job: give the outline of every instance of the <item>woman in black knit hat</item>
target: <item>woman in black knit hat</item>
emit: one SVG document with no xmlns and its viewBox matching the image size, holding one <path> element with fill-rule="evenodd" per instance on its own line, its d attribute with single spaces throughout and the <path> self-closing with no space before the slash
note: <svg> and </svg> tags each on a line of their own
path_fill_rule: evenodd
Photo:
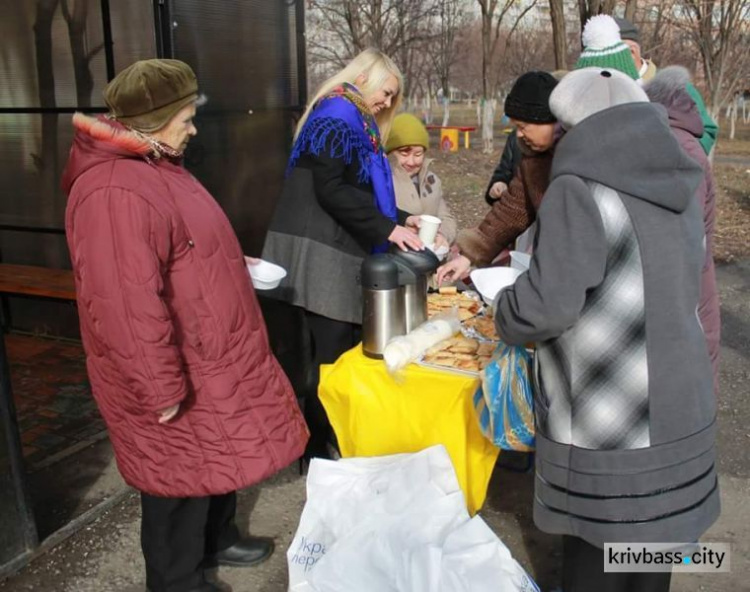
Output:
<svg viewBox="0 0 750 592">
<path fill-rule="evenodd" d="M 556 78 L 547 72 L 533 71 L 524 74 L 516 81 L 505 102 L 505 112 L 516 129 L 518 143 L 522 154 L 521 161 L 508 187 L 492 205 L 491 209 L 477 228 L 460 231 L 456 243 L 461 254 L 438 269 L 438 282 L 457 280 L 465 276 L 471 266 L 486 266 L 534 222 L 538 208 L 548 185 L 554 147 L 558 137 L 556 130 L 556 120 L 549 108 L 549 97 L 557 83 Z"/>
</svg>

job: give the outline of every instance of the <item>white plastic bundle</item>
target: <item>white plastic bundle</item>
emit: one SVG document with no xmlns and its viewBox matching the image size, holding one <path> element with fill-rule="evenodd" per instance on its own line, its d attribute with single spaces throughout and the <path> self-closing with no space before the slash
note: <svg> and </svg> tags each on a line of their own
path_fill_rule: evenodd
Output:
<svg viewBox="0 0 750 592">
<path fill-rule="evenodd" d="M 452 310 L 438 314 L 419 326 L 408 334 L 404 336 L 395 337 L 389 341 L 384 350 L 383 356 L 387 369 L 391 373 L 397 372 L 424 354 L 428 349 L 459 332 L 460 328 L 460 321 L 457 307 Z"/>
</svg>

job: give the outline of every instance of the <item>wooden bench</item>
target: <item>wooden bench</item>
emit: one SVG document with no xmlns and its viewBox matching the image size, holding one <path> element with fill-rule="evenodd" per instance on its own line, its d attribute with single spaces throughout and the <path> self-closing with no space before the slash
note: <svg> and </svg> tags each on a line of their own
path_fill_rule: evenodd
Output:
<svg viewBox="0 0 750 592">
<path fill-rule="evenodd" d="M 72 271 L 42 267 L 8 264 L 0 264 L 0 294 L 17 295 L 69 301 L 76 301 L 74 276 Z"/>
<path fill-rule="evenodd" d="M 470 146 L 470 137 L 468 133 L 476 131 L 477 128 L 472 126 L 449 126 L 431 125 L 427 125 L 425 129 L 432 130 L 441 130 L 441 136 L 442 134 L 442 130 L 447 129 L 452 129 L 464 133 L 464 148 L 468 149 Z"/>
<path fill-rule="evenodd" d="M 4 296 L 16 296 L 42 298 L 66 301 L 76 301 L 73 271 L 25 265 L 0 264 L 0 295 L 3 301 L 3 323 L 0 327 L 0 430 L 5 436 L 5 443 L 0 446 L 0 451 L 5 454 L 11 468 L 9 478 L 12 483 L 13 498 L 16 508 L 16 521 L 12 524 L 17 534 L 9 536 L 18 536 L 26 550 L 20 557 L 29 557 L 39 545 L 36 523 L 31 504 L 31 498 L 23 467 L 23 455 L 18 420 L 13 399 L 10 371 L 4 337 L 6 325 L 10 323 L 9 313 Z"/>
</svg>

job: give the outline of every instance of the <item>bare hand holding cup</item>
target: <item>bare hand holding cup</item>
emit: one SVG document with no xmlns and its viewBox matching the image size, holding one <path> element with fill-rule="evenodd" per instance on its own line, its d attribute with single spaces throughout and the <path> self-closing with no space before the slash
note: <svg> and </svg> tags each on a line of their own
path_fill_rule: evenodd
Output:
<svg viewBox="0 0 750 592">
<path fill-rule="evenodd" d="M 406 251 L 410 249 L 415 250 L 423 250 L 426 246 L 424 244 L 416 234 L 404 226 L 397 225 L 387 239 L 398 246 L 401 250 Z"/>
</svg>

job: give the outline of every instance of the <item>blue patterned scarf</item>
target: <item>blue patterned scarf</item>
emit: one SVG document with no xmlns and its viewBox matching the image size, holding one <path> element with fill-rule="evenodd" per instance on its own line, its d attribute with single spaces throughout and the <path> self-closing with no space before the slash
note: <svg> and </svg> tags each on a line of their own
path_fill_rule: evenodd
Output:
<svg viewBox="0 0 750 592">
<path fill-rule="evenodd" d="M 321 99 L 313 109 L 298 136 L 292 149 L 287 169 L 287 174 L 295 167 L 300 155 L 307 153 L 318 155 L 325 151 L 331 158 L 342 158 L 347 165 L 357 159 L 359 166 L 358 182 L 363 183 L 370 183 L 373 188 L 375 205 L 382 214 L 393 221 L 397 221 L 397 211 L 391 169 L 381 143 L 380 136 L 376 121 L 367 108 L 358 90 L 351 85 L 346 84 L 333 90 L 331 94 Z M 388 243 L 374 247 L 373 252 L 387 251 Z"/>
</svg>

